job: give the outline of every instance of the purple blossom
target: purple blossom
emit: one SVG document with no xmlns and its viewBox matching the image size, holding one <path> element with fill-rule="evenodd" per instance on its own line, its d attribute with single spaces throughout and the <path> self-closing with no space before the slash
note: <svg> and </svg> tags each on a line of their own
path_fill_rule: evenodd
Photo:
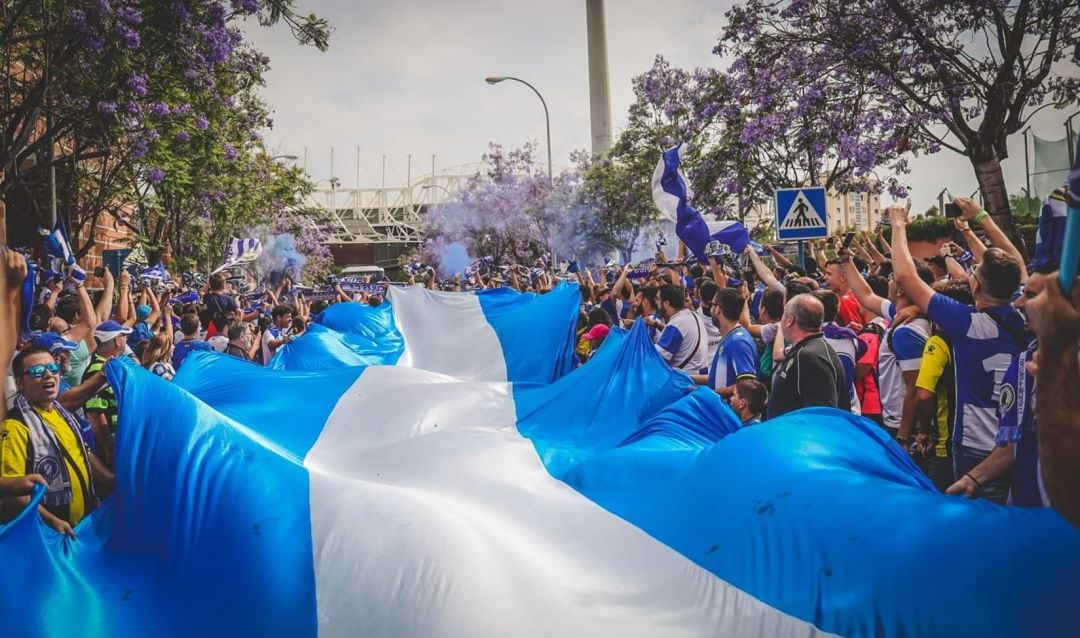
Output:
<svg viewBox="0 0 1080 638">
<path fill-rule="evenodd" d="M 170 110 L 168 105 L 162 102 L 156 102 L 149 105 L 148 109 L 151 116 L 157 118 L 161 118 L 169 114 Z"/>
<path fill-rule="evenodd" d="M 209 126 L 209 122 L 204 116 L 200 115 L 195 118 L 195 126 L 197 130 L 202 131 L 206 131 Z"/>
<path fill-rule="evenodd" d="M 125 47 L 132 49 L 136 49 L 140 47 L 141 41 L 139 34 L 127 25 L 122 23 L 116 23 L 115 30 L 120 39 Z"/>
<path fill-rule="evenodd" d="M 226 144 L 224 147 L 224 154 L 226 159 L 231 162 L 235 161 L 238 158 L 239 154 L 238 150 L 231 144 Z"/>
<path fill-rule="evenodd" d="M 130 100 L 126 103 L 124 108 L 125 112 L 133 116 L 137 116 L 141 113 L 141 109 L 138 103 Z"/>
<path fill-rule="evenodd" d="M 131 153 L 133 158 L 139 159 L 145 156 L 148 151 L 148 145 L 145 140 L 139 139 L 134 142 Z"/>
<path fill-rule="evenodd" d="M 150 182 L 154 184 L 160 183 L 165 177 L 165 172 L 161 168 L 157 167 L 152 167 L 146 171 L 146 179 Z"/>
<path fill-rule="evenodd" d="M 235 10 L 240 13 L 247 13 L 249 14 L 257 12 L 259 8 L 259 0 L 232 0 L 231 3 L 234 9 Z"/>
<path fill-rule="evenodd" d="M 115 14 L 119 19 L 127 22 L 133 25 L 138 25 L 142 23 L 143 19 L 141 13 L 133 7 L 122 6 L 116 10 Z"/>
<path fill-rule="evenodd" d="M 151 141 L 156 141 L 160 139 L 160 133 L 155 129 L 150 129 L 147 133 L 148 139 Z"/>
<path fill-rule="evenodd" d="M 177 137 L 180 141 L 185 142 L 190 139 L 190 134 L 185 130 L 181 130 L 177 133 Z"/>
<path fill-rule="evenodd" d="M 145 96 L 147 92 L 147 79 L 144 75 L 138 74 L 133 74 L 128 80 L 128 88 L 138 96 Z"/>
<path fill-rule="evenodd" d="M 262 136 L 257 132 L 253 131 L 249 133 L 249 140 L 253 142 L 254 142 L 258 141 L 262 139 Z"/>
<path fill-rule="evenodd" d="M 99 101 L 96 106 L 98 112 L 105 114 L 115 114 L 117 111 L 117 106 L 115 102 L 107 101 Z"/>
</svg>

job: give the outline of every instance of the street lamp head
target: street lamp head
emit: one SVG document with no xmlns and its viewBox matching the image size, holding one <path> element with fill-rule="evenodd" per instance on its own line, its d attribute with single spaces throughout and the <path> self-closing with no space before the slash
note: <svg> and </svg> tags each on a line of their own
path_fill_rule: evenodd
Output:
<svg viewBox="0 0 1080 638">
<path fill-rule="evenodd" d="M 507 79 L 507 77 L 501 76 L 492 76 L 484 79 L 488 84 L 493 85 L 503 81 Z"/>
</svg>

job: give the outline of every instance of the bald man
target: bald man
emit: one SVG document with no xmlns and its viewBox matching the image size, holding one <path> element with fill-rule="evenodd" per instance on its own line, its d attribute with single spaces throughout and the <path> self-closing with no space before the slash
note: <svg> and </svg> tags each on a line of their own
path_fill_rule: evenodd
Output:
<svg viewBox="0 0 1080 638">
<path fill-rule="evenodd" d="M 791 298 L 785 306 L 781 327 L 785 340 L 791 344 L 783 360 L 774 374 L 772 391 L 769 397 L 767 414 L 770 419 L 804 407 L 813 406 L 828 406 L 850 411 L 851 407 L 843 366 L 837 355 L 824 340 L 822 330 L 824 308 L 820 300 L 809 294 L 799 294 Z"/>
</svg>

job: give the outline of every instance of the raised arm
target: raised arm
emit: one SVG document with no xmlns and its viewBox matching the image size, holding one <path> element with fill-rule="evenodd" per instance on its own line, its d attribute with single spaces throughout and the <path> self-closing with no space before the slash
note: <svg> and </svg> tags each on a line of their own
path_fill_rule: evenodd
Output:
<svg viewBox="0 0 1080 638">
<path fill-rule="evenodd" d="M 130 315 L 131 299 L 131 288 L 130 284 L 131 276 L 126 270 L 121 274 L 120 281 L 120 285 L 119 298 L 117 310 L 117 320 L 122 324 L 126 325 Z"/>
<path fill-rule="evenodd" d="M 867 264 L 876 263 L 870 253 L 868 252 L 863 243 L 860 236 L 856 235 L 851 245 L 852 249 L 856 251 L 859 257 L 867 263 Z"/>
<path fill-rule="evenodd" d="M 931 287 L 918 277 L 915 264 L 909 250 L 906 233 L 910 203 L 910 198 L 907 205 L 892 205 L 886 211 L 892 223 L 892 251 L 893 273 L 894 279 L 904 292 L 907 298 L 925 313 L 935 293 Z"/>
<path fill-rule="evenodd" d="M 781 253 L 775 249 L 774 245 L 766 245 L 767 250 L 778 265 L 784 268 L 788 268 L 792 266 L 793 262 Z"/>
<path fill-rule="evenodd" d="M 106 268 L 103 278 L 104 282 L 104 288 L 95 310 L 96 314 L 95 326 L 100 323 L 108 320 L 112 312 L 115 289 L 115 280 L 110 270 Z"/>
<path fill-rule="evenodd" d="M 883 229 L 879 226 L 875 232 L 877 241 L 885 258 L 892 253 L 892 249 L 888 241 L 885 241 Z"/>
<path fill-rule="evenodd" d="M 956 198 L 953 202 L 960 207 L 962 216 L 971 226 L 980 226 L 989 240 L 992 246 L 999 248 L 1010 254 L 1020 266 L 1020 281 L 1022 285 L 1028 278 L 1027 269 L 1022 266 L 1025 262 L 1024 257 L 1017 247 L 1012 243 L 992 218 L 980 205 L 970 198 Z"/>
<path fill-rule="evenodd" d="M 75 287 L 76 293 L 79 303 L 79 310 L 82 318 L 81 322 L 73 326 L 69 326 L 70 330 L 67 338 L 76 342 L 85 340 L 90 351 L 96 349 L 96 344 L 93 339 L 93 334 L 98 324 L 97 314 L 85 286 L 85 273 L 76 266 L 71 269 L 71 279 L 76 282 Z"/>
<path fill-rule="evenodd" d="M 161 315 L 160 300 L 150 285 L 145 288 L 147 299 L 152 310 L 147 319 L 148 326 L 153 326 Z"/>
<path fill-rule="evenodd" d="M 956 217 L 953 221 L 954 227 L 959 231 L 972 255 L 975 264 L 981 263 L 984 252 L 985 253 L 986 247 L 970 227 L 967 221 Z"/>
<path fill-rule="evenodd" d="M 880 316 L 884 299 L 878 295 L 874 293 L 857 268 L 850 259 L 846 259 L 841 262 L 841 268 L 847 279 L 850 288 L 862 307 L 867 311 Z"/>
<path fill-rule="evenodd" d="M 612 299 L 619 299 L 622 289 L 626 286 L 629 274 L 633 269 L 631 264 L 627 263 L 621 270 L 619 276 L 613 285 L 611 292 Z"/>
<path fill-rule="evenodd" d="M 752 246 L 747 246 L 744 250 L 759 280 L 764 283 L 767 287 L 782 291 L 786 290 L 784 286 L 773 274 L 756 253 Z"/>
<path fill-rule="evenodd" d="M 863 237 L 865 241 L 866 250 L 870 256 L 870 260 L 879 265 L 884 263 L 888 260 L 885 255 L 877 249 L 871 236 L 869 231 L 863 231 Z"/>
<path fill-rule="evenodd" d="M 820 242 L 812 242 L 813 250 L 813 254 L 820 271 L 824 271 L 826 268 L 828 260 L 824 248 L 824 241 Z"/>
<path fill-rule="evenodd" d="M 15 255 L 21 260 L 22 256 L 4 247 L 3 261 L 1 263 L 4 272 L 0 272 L 0 300 L 4 300 L 10 308 L 0 309 L 0 370 L 6 370 L 12 359 L 17 342 L 17 312 L 14 305 L 10 303 L 10 290 L 19 285 L 15 281 L 18 272 Z M 0 388 L 0 423 L 6 415 L 6 406 L 5 388 Z M 4 216 L 0 215 L 0 223 Z"/>
</svg>

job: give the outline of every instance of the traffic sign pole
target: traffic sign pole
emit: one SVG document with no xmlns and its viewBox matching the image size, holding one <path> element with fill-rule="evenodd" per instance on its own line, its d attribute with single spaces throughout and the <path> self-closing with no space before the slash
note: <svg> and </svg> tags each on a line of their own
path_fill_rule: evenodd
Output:
<svg viewBox="0 0 1080 638">
<path fill-rule="evenodd" d="M 798 263 L 800 268 L 805 272 L 806 266 L 806 259 L 804 241 L 799 239 L 798 244 Z"/>
</svg>

